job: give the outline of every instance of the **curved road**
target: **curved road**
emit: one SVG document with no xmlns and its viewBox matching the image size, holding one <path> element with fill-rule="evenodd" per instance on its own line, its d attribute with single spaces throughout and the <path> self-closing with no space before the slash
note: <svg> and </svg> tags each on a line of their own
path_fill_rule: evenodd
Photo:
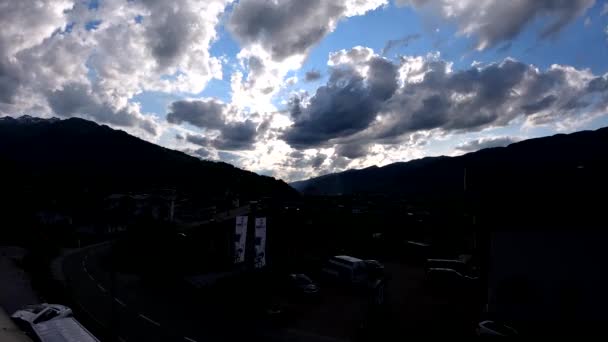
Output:
<svg viewBox="0 0 608 342">
<path fill-rule="evenodd" d="M 202 309 L 196 307 L 194 295 L 186 288 L 177 288 L 152 289 L 143 285 L 136 276 L 116 275 L 112 282 L 112 275 L 102 270 L 98 265 L 102 255 L 109 251 L 110 246 L 106 245 L 70 255 L 63 261 L 63 268 L 71 295 L 83 310 L 120 341 L 198 341 L 221 340 L 224 332 L 218 331 L 210 308 Z"/>
</svg>

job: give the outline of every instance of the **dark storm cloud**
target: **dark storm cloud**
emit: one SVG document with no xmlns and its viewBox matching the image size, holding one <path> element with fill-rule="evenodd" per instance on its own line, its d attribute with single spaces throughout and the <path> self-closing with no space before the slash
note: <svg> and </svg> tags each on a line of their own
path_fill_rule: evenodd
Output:
<svg viewBox="0 0 608 342">
<path fill-rule="evenodd" d="M 343 16 L 347 7 L 340 1 L 308 0 L 286 0 L 278 2 L 262 0 L 242 0 L 235 7 L 229 20 L 228 27 L 234 36 L 243 44 L 259 43 L 272 54 L 273 59 L 280 61 L 292 55 L 305 53 L 331 31 L 333 22 Z"/>
<path fill-rule="evenodd" d="M 221 150 L 246 150 L 253 149 L 253 146 L 256 140 L 256 125 L 251 121 L 248 120 L 244 122 L 234 123 L 230 123 L 224 126 L 221 131 L 221 136 L 216 139 L 213 143 L 214 147 Z"/>
<path fill-rule="evenodd" d="M 548 95 L 536 103 L 532 103 L 522 106 L 522 110 L 527 114 L 533 114 L 543 110 L 550 107 L 557 99 L 558 98 L 554 95 Z"/>
<path fill-rule="evenodd" d="M 206 100 L 186 101 L 179 101 L 173 102 L 170 106 L 170 111 L 167 116 L 168 123 L 180 124 L 185 122 L 201 128 L 219 131 L 220 135 L 214 139 L 209 139 L 205 137 L 196 135 L 188 135 L 186 141 L 202 146 L 212 146 L 220 150 L 245 150 L 252 149 L 256 139 L 258 131 L 256 125 L 253 121 L 249 120 L 242 122 L 227 122 L 227 116 L 231 111 L 228 105 L 213 99 Z M 268 125 L 264 121 L 260 126 Z"/>
<path fill-rule="evenodd" d="M 343 171 L 347 168 L 351 161 L 351 160 L 343 156 L 336 156 L 334 155 L 332 159 L 330 161 L 330 166 L 328 169 L 329 172 L 339 172 Z"/>
<path fill-rule="evenodd" d="M 292 152 L 289 155 L 289 157 L 297 159 L 300 159 L 305 157 L 305 154 L 302 152 L 297 150 Z"/>
<path fill-rule="evenodd" d="M 14 64 L 7 59 L 0 55 L 0 103 L 12 104 L 15 96 L 20 85 L 21 79 L 21 71 L 18 64 Z M 0 44 L 0 49 L 2 48 L 2 44 Z"/>
<path fill-rule="evenodd" d="M 310 82 L 314 81 L 319 80 L 322 76 L 320 72 L 315 70 L 312 70 L 305 73 L 305 80 L 306 82 Z"/>
<path fill-rule="evenodd" d="M 142 3 L 155 15 L 153 19 L 146 23 L 145 36 L 147 40 L 147 47 L 151 52 L 158 65 L 163 68 L 173 65 L 176 59 L 177 59 L 186 53 L 200 26 L 200 16 L 192 10 L 186 2 L 180 1 L 150 0 L 142 0 Z"/>
<path fill-rule="evenodd" d="M 188 134 L 186 137 L 186 141 L 200 146 L 205 147 L 209 146 L 211 142 L 211 140 L 205 137 L 200 135 L 196 135 Z"/>
<path fill-rule="evenodd" d="M 487 148 L 504 147 L 519 141 L 519 139 L 512 137 L 492 137 L 490 138 L 482 138 L 469 141 L 463 144 L 457 146 L 456 149 L 462 151 L 467 152 L 471 152 L 476 151 Z"/>
<path fill-rule="evenodd" d="M 374 143 L 387 144 L 398 144 L 405 137 L 417 132 L 439 129 L 444 132 L 465 132 L 478 131 L 485 128 L 506 126 L 518 117 L 522 117 L 532 124 L 541 124 L 578 116 L 587 111 L 602 111 L 601 101 L 608 102 L 608 83 L 605 76 L 591 78 L 587 71 L 556 65 L 542 72 L 533 66 L 509 59 L 482 67 L 475 67 L 453 72 L 449 63 L 430 56 L 426 58 L 403 57 L 397 64 L 376 56 L 370 57 L 364 48 L 356 51 L 341 52 L 332 56 L 335 66 L 326 85 L 320 87 L 311 99 L 291 98 L 288 108 L 295 123 L 283 133 L 282 138 L 291 146 L 298 149 L 337 145 L 338 155 L 353 158 L 359 157 L 364 153 L 363 147 Z M 359 71 L 364 67 L 368 67 L 367 74 L 361 75 Z M 397 86 L 397 74 L 403 85 Z"/>
<path fill-rule="evenodd" d="M 319 169 L 325 161 L 327 159 L 327 155 L 319 153 L 314 157 L 311 160 L 311 164 L 312 168 L 317 169 Z"/>
<path fill-rule="evenodd" d="M 588 90 L 592 92 L 603 92 L 608 90 L 608 75 L 601 77 L 597 77 L 590 81 L 588 85 Z"/>
<path fill-rule="evenodd" d="M 138 127 L 152 134 L 156 135 L 156 128 L 154 123 L 143 118 L 127 108 L 117 109 L 113 108 L 113 106 L 98 99 L 92 91 L 89 85 L 80 83 L 72 83 L 65 85 L 62 89 L 50 92 L 46 96 L 49 104 L 54 113 L 59 116 L 68 117 L 81 116 L 101 123 L 105 123 L 123 127 Z"/>
<path fill-rule="evenodd" d="M 181 151 L 192 156 L 199 157 L 197 158 L 205 159 L 211 156 L 211 154 L 209 150 L 205 148 L 200 148 L 192 149 L 188 148 L 186 149 L 182 149 Z"/>
<path fill-rule="evenodd" d="M 199 157 L 202 158 L 207 158 L 210 156 L 210 152 L 206 149 L 204 148 L 201 148 L 194 150 L 194 154 Z"/>
<path fill-rule="evenodd" d="M 387 54 L 392 50 L 399 47 L 407 47 L 411 42 L 416 40 L 420 38 L 422 36 L 419 34 L 410 34 L 400 39 L 392 40 L 387 41 L 381 53 L 383 56 Z"/>
<path fill-rule="evenodd" d="M 335 150 L 337 155 L 345 157 L 349 159 L 355 159 L 367 156 L 369 153 L 369 145 L 362 143 L 353 143 L 349 144 L 336 145 Z"/>
<path fill-rule="evenodd" d="M 350 67 L 341 67 L 332 69 L 328 84 L 317 89 L 316 94 L 311 98 L 310 103 L 306 108 L 302 108 L 301 103 L 297 98 L 290 103 L 290 112 L 295 124 L 284 134 L 284 138 L 292 147 L 301 148 L 306 148 L 318 146 L 331 139 L 355 133 L 367 127 L 374 119 L 381 103 L 389 98 L 397 87 L 397 67 L 388 61 L 374 56 L 369 62 L 369 70 L 367 80 Z"/>
<path fill-rule="evenodd" d="M 483 2 L 467 0 L 396 0 L 396 4 L 409 5 L 421 10 L 427 10 L 448 20 L 455 22 L 461 33 L 475 35 L 478 39 L 478 48 L 482 49 L 495 46 L 503 42 L 507 42 L 517 37 L 524 29 L 532 24 L 537 18 L 543 18 L 545 24 L 540 33 L 540 37 L 545 38 L 556 34 L 595 4 L 595 0 L 539 0 L 517 1 L 492 0 Z"/>
<path fill-rule="evenodd" d="M 210 99 L 211 100 L 199 101 L 190 101 L 184 100 L 171 103 L 167 117 L 167 122 L 177 124 L 188 123 L 194 126 L 201 128 L 218 129 L 224 125 L 224 113 L 227 109 L 225 104 L 216 100 Z"/>
</svg>

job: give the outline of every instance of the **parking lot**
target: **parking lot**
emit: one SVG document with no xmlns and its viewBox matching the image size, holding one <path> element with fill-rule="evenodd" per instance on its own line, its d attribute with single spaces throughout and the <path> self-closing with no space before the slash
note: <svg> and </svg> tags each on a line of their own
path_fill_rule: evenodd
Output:
<svg viewBox="0 0 608 342">
<path fill-rule="evenodd" d="M 410 265 L 394 262 L 385 262 L 387 280 L 385 294 L 385 304 L 377 306 L 373 304 L 373 298 L 369 291 L 354 291 L 345 287 L 321 282 L 321 288 L 317 297 L 303 298 L 299 296 L 279 296 L 274 299 L 280 301 L 285 309 L 284 327 L 343 340 L 385 340 L 392 336 L 471 336 L 474 332 L 475 324 L 479 317 L 479 292 L 473 288 L 451 288 L 449 284 L 430 288 L 425 280 L 425 271 L 422 266 Z"/>
</svg>

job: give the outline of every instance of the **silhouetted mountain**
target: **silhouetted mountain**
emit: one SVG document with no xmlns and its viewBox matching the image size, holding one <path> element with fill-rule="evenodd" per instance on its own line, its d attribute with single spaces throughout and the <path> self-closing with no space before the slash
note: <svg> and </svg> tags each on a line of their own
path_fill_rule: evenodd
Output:
<svg viewBox="0 0 608 342">
<path fill-rule="evenodd" d="M 238 196 L 242 199 L 257 198 L 264 196 L 285 197 L 297 196 L 296 192 L 283 182 L 275 179 L 239 169 L 222 162 L 203 161 L 183 153 L 158 146 L 117 130 L 82 119 L 72 118 L 64 120 L 36 118 L 24 116 L 17 119 L 9 117 L 0 118 L 0 159 L 3 184 L 3 206 L 11 208 L 45 206 L 52 202 L 65 207 L 77 206 L 80 202 L 117 192 L 143 192 L 167 189 L 191 197 L 211 199 L 234 197 Z"/>
<path fill-rule="evenodd" d="M 540 220 L 543 215 L 555 218 L 565 215 L 572 221 L 580 220 L 589 223 L 589 217 L 602 211 L 600 205 L 608 187 L 608 127 L 594 131 L 586 131 L 566 135 L 562 134 L 519 142 L 506 147 L 487 149 L 457 157 L 435 157 L 358 170 L 352 170 L 293 183 L 291 185 L 302 193 L 309 195 L 370 194 L 393 195 L 412 200 L 467 202 L 479 206 L 484 213 L 492 212 L 495 220 L 497 215 L 517 216 L 524 211 Z"/>
</svg>

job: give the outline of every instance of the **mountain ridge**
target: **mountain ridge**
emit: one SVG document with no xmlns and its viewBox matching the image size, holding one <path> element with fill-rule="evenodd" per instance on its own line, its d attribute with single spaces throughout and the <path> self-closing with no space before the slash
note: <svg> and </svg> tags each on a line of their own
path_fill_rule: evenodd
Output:
<svg viewBox="0 0 608 342">
<path fill-rule="evenodd" d="M 415 168 L 421 168 L 426 172 L 433 169 L 433 165 L 437 164 L 448 165 L 457 164 L 464 169 L 468 166 L 476 167 L 480 164 L 488 164 L 479 158 L 486 158 L 495 162 L 500 162 L 501 155 L 508 155 L 512 159 L 517 159 L 511 152 L 521 153 L 521 162 L 529 161 L 532 156 L 528 156 L 526 149 L 530 149 L 536 152 L 545 149 L 542 153 L 538 153 L 540 160 L 559 162 L 559 158 L 548 158 L 553 154 L 549 150 L 553 148 L 564 148 L 568 150 L 575 148 L 578 139 L 591 153 L 580 152 L 581 162 L 585 162 L 585 155 L 588 159 L 606 161 L 602 153 L 601 148 L 606 148 L 608 140 L 608 127 L 595 130 L 582 131 L 569 134 L 562 133 L 546 137 L 534 138 L 514 143 L 504 147 L 494 147 L 481 150 L 454 157 L 445 156 L 427 157 L 406 162 L 399 162 L 380 167 L 374 166 L 363 169 L 348 170 L 344 172 L 329 174 L 305 180 L 290 183 L 290 185 L 303 194 L 328 195 L 363 193 L 395 193 L 392 189 L 382 186 L 377 180 L 381 179 L 386 182 L 385 176 L 389 174 L 398 177 L 392 173 L 416 173 Z M 574 150 L 571 154 L 562 156 L 565 162 L 573 162 L 578 153 Z M 462 185 L 464 173 L 459 178 Z M 601 144 L 594 147 L 594 142 L 601 142 Z M 377 178 L 375 180 L 365 179 L 371 177 Z M 364 183 L 374 183 L 373 187 Z M 485 169 L 491 165 L 483 165 Z M 421 174 L 413 174 L 418 178 Z M 363 181 L 364 184 L 356 184 Z"/>
<path fill-rule="evenodd" d="M 12 180 L 8 189 L 22 197 L 25 192 L 39 193 L 51 197 L 65 192 L 77 196 L 85 192 L 94 192 L 100 195 L 114 192 L 147 191 L 151 189 L 172 189 L 190 196 L 210 198 L 226 197 L 227 192 L 235 197 L 254 198 L 265 196 L 290 197 L 298 195 L 285 182 L 237 168 L 227 163 L 204 160 L 142 140 L 123 131 L 80 118 L 59 119 L 55 118 L 45 119 L 23 116 L 18 118 L 6 117 L 0 118 L 0 160 L 3 178 Z"/>
</svg>

